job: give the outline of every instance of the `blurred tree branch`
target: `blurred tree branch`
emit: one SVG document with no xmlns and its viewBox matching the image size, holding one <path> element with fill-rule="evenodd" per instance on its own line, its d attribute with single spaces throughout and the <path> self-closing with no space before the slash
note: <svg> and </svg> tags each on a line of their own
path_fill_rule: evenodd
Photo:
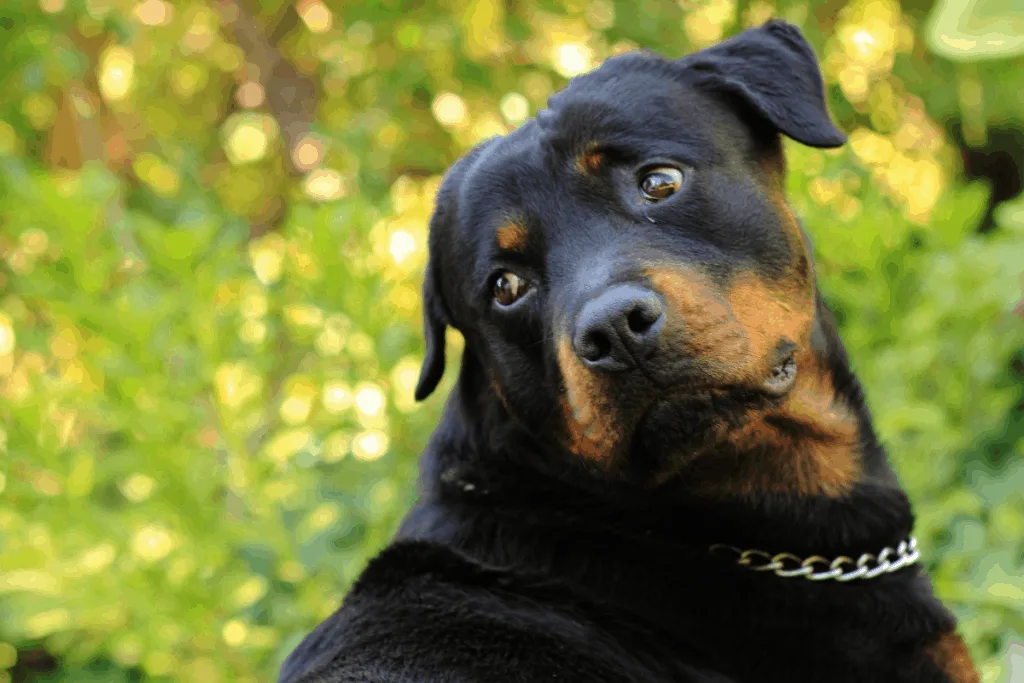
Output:
<svg viewBox="0 0 1024 683">
<path fill-rule="evenodd" d="M 285 57 L 280 48 L 280 43 L 299 22 L 299 16 L 290 2 L 268 31 L 257 21 L 258 9 L 251 0 L 223 0 L 217 6 L 225 30 L 245 54 L 246 64 L 257 73 L 258 81 L 264 90 L 266 107 L 278 123 L 285 148 L 284 162 L 289 175 L 297 177 L 303 174 L 292 161 L 292 152 L 303 138 L 315 117 L 318 103 L 317 89 L 312 80 L 298 71 Z M 250 235 L 256 237 L 272 230 L 279 224 L 285 213 L 284 201 L 278 197 L 271 208 L 251 224 Z"/>
</svg>

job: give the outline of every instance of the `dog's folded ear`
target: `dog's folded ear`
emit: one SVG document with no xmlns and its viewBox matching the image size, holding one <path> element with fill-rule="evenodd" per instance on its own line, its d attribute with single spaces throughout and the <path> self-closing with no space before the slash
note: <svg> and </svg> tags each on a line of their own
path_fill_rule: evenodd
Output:
<svg viewBox="0 0 1024 683">
<path fill-rule="evenodd" d="M 678 60 L 693 85 L 703 90 L 728 92 L 743 99 L 762 117 L 787 136 L 808 146 L 826 148 L 838 147 L 845 143 L 846 137 L 832 122 L 825 103 L 823 80 L 815 53 L 798 28 L 781 20 L 772 20 L 760 27 L 747 30 L 723 42 Z"/>
<path fill-rule="evenodd" d="M 445 365 L 446 330 L 449 323 L 449 319 L 444 302 L 437 265 L 431 261 L 425 269 L 423 289 L 423 312 L 425 343 L 425 356 L 414 395 L 417 401 L 422 401 L 434 391 L 443 376 Z"/>
<path fill-rule="evenodd" d="M 460 160 L 450 168 L 437 193 L 434 209 L 429 223 L 428 252 L 428 261 L 424 274 L 422 297 L 425 344 L 425 356 L 414 395 L 417 401 L 422 401 L 434 391 L 442 378 L 445 370 L 445 355 L 446 331 L 452 320 L 446 304 L 442 284 L 441 243 L 456 219 L 456 189 L 461 183 L 462 168 L 465 164 Z"/>
</svg>

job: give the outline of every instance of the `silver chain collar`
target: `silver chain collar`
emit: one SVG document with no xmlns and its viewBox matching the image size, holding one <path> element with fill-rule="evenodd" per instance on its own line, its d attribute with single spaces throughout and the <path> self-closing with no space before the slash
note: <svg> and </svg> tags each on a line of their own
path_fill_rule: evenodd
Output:
<svg viewBox="0 0 1024 683">
<path fill-rule="evenodd" d="M 785 552 L 774 554 L 754 549 L 743 550 L 733 546 L 721 544 L 712 545 L 709 550 L 712 554 L 729 553 L 736 557 L 735 564 L 760 572 L 771 571 L 776 575 L 784 578 L 801 577 L 813 581 L 833 580 L 843 582 L 859 579 L 869 579 L 900 570 L 917 562 L 920 557 L 916 539 L 912 537 L 895 547 L 885 547 L 876 555 L 869 553 L 862 554 L 855 560 L 846 556 L 839 556 L 832 560 L 818 555 L 804 558 Z"/>
</svg>

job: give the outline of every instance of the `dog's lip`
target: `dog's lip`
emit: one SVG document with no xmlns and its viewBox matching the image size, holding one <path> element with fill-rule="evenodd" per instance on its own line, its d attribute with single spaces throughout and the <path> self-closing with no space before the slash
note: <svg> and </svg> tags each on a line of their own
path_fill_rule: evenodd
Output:
<svg viewBox="0 0 1024 683">
<path fill-rule="evenodd" d="M 706 384 L 700 380 L 706 374 L 702 372 L 700 359 L 686 356 L 678 356 L 669 360 L 668 364 L 664 363 L 657 363 L 657 359 L 653 357 L 640 366 L 641 372 L 650 383 L 659 390 L 659 396 L 685 391 Z"/>
</svg>

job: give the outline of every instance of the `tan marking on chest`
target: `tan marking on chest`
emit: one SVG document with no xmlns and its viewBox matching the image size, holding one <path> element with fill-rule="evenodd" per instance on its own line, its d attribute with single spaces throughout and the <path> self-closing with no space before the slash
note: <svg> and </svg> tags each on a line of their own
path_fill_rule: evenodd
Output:
<svg viewBox="0 0 1024 683">
<path fill-rule="evenodd" d="M 980 683 L 980 673 L 975 669 L 968 650 L 961 637 L 956 632 L 948 632 L 941 635 L 938 640 L 927 647 L 928 655 L 939 669 L 945 674 L 951 683 Z"/>
</svg>

